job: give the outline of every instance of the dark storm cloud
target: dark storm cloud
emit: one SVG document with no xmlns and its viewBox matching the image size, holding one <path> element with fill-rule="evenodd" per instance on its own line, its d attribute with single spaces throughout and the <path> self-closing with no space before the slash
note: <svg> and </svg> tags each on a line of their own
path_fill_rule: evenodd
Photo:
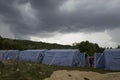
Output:
<svg viewBox="0 0 120 80">
<path fill-rule="evenodd" d="M 120 1 L 118 0 L 102 0 L 98 1 L 94 0 L 53 0 L 0 0 L 0 16 L 2 16 L 4 17 L 3 22 L 11 25 L 10 28 L 16 38 L 23 38 L 21 39 L 27 38 L 31 35 L 34 35 L 44 37 L 52 36 L 54 32 L 66 33 L 75 32 L 80 32 L 78 31 L 85 32 L 90 32 L 103 31 L 109 29 L 109 30 L 120 27 L 120 7 L 119 5 Z"/>
</svg>

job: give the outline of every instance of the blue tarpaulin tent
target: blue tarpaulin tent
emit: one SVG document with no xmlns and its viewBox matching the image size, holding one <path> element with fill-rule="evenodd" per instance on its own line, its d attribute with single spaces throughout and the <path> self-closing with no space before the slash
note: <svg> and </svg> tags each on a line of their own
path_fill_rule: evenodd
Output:
<svg viewBox="0 0 120 80">
<path fill-rule="evenodd" d="M 19 55 L 19 50 L 0 50 L 0 60 L 17 60 Z"/>
<path fill-rule="evenodd" d="M 22 61 L 35 62 L 41 63 L 42 59 L 43 61 L 44 54 L 46 50 L 23 50 L 25 51 L 21 51 L 19 56 L 19 60 Z"/>
<path fill-rule="evenodd" d="M 105 61 L 104 54 L 102 53 L 95 53 L 94 58 L 94 68 L 104 68 L 105 66 Z"/>
<path fill-rule="evenodd" d="M 100 55 L 99 55 L 98 59 L 95 61 L 97 61 L 95 66 L 97 67 L 95 68 L 102 68 L 108 70 L 120 70 L 120 49 L 107 49 Z M 97 55 L 96 57 L 97 59 L 98 54 L 95 55 Z"/>
<path fill-rule="evenodd" d="M 51 65 L 66 66 L 84 66 L 85 56 L 84 54 L 80 53 L 80 51 L 75 49 L 54 49 L 52 50 L 46 51 L 45 56 L 42 63 L 45 64 Z"/>
<path fill-rule="evenodd" d="M 105 69 L 108 70 L 120 70 L 120 49 L 107 49 L 104 51 L 105 59 Z"/>
</svg>

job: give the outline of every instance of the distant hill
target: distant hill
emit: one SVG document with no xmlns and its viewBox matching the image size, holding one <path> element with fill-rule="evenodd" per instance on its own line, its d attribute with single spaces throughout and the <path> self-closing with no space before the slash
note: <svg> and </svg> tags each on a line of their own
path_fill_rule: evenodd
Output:
<svg viewBox="0 0 120 80">
<path fill-rule="evenodd" d="M 99 46 L 97 43 L 92 43 L 88 41 L 83 41 L 79 43 L 77 43 L 71 46 L 72 45 L 64 45 L 53 43 L 39 42 L 32 41 L 28 40 L 18 40 L 14 39 L 2 38 L 0 35 L 0 50 L 11 50 L 9 49 L 17 50 L 15 49 L 19 50 L 34 49 L 78 49 L 82 52 L 86 52 L 88 54 L 92 56 L 93 54 L 97 52 L 98 53 L 102 53 L 104 50 L 104 48 L 100 47 Z"/>
<path fill-rule="evenodd" d="M 17 40 L 13 39 L 3 38 L 0 36 L 0 50 L 4 50 L 15 49 L 21 50 L 30 49 L 69 49 L 73 47 L 69 45 L 64 45 L 53 43 L 39 42 L 32 41 L 28 40 Z"/>
</svg>

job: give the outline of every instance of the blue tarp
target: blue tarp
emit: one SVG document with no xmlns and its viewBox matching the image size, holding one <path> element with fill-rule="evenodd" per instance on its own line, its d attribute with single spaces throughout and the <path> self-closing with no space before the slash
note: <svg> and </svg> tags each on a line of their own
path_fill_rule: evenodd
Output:
<svg viewBox="0 0 120 80">
<path fill-rule="evenodd" d="M 75 49 L 57 49 L 55 50 L 56 49 L 47 51 L 46 52 L 42 63 L 45 64 L 51 65 L 66 66 L 84 66 L 84 60 L 85 62 L 84 58 L 85 60 L 84 56 L 85 58 L 84 54 L 80 53 L 80 51 Z"/>
<path fill-rule="evenodd" d="M 96 62 L 95 67 L 98 68 L 102 68 L 108 70 L 120 70 L 120 49 L 106 49 L 101 55 L 99 54 L 95 54 Z"/>
<path fill-rule="evenodd" d="M 0 60 L 17 60 L 19 55 L 19 50 L 0 50 Z"/>
<path fill-rule="evenodd" d="M 107 49 L 104 51 L 105 59 L 105 69 L 108 70 L 120 70 L 120 49 Z"/>
<path fill-rule="evenodd" d="M 42 61 L 46 50 L 23 50 L 25 51 L 21 51 L 19 56 L 19 60 L 22 61 L 35 62 L 41 63 Z"/>
<path fill-rule="evenodd" d="M 97 68 L 104 68 L 105 66 L 105 58 L 103 53 L 95 53 L 94 58 L 94 67 Z"/>
</svg>

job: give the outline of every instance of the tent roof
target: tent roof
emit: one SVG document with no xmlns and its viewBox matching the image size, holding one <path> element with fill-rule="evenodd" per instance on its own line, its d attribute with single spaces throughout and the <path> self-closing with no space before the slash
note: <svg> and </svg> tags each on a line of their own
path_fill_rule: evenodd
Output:
<svg viewBox="0 0 120 80">
<path fill-rule="evenodd" d="M 84 54 L 80 54 L 80 51 L 77 49 L 54 49 L 46 51 L 45 58 L 44 56 L 43 63 L 46 64 L 53 65 L 68 66 L 76 66 L 74 65 L 79 66 L 83 66 L 84 64 L 83 65 L 84 59 Z"/>
<path fill-rule="evenodd" d="M 26 51 L 30 52 L 28 51 L 32 52 L 41 51 L 45 51 L 47 49 L 43 49 L 39 50 L 41 49 L 37 49 L 35 50 L 24 50 L 22 51 Z"/>
<path fill-rule="evenodd" d="M 20 51 L 18 50 L 0 50 L 0 52 L 7 52 L 16 51 Z"/>
<path fill-rule="evenodd" d="M 80 50 L 77 49 L 51 49 L 53 50 L 49 50 L 49 52 L 75 52 Z"/>
<path fill-rule="evenodd" d="M 120 52 L 120 49 L 105 49 L 104 53 L 105 52 Z"/>
</svg>

